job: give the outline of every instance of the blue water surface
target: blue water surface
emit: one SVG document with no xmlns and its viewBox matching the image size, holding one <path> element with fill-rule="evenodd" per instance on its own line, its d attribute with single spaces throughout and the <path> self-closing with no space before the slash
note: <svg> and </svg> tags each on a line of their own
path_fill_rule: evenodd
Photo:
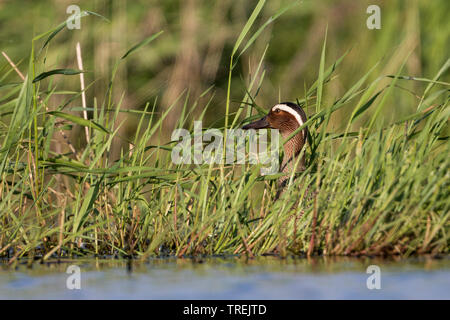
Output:
<svg viewBox="0 0 450 320">
<path fill-rule="evenodd" d="M 244 258 L 231 257 L 227 258 L 208 258 L 201 261 L 188 259 L 152 259 L 145 262 L 133 261 L 131 265 L 124 260 L 65 260 L 60 263 L 52 262 L 41 264 L 37 263 L 27 269 L 25 262 L 14 269 L 4 266 L 0 270 L 0 299 L 450 299 L 450 259 L 411 258 L 406 260 L 389 260 L 361 258 L 330 259 L 322 258 L 311 259 L 264 257 L 249 260 Z M 78 265 L 80 269 L 80 289 L 68 289 L 66 282 L 71 275 L 65 272 L 70 265 Z M 365 272 L 370 265 L 380 266 L 380 289 L 368 289 L 367 279 L 373 275 Z"/>
</svg>

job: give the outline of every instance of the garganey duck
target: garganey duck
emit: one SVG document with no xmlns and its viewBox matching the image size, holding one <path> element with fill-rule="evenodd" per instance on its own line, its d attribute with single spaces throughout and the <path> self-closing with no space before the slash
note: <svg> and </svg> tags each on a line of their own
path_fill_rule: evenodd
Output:
<svg viewBox="0 0 450 320">
<path fill-rule="evenodd" d="M 285 140 L 297 129 L 307 121 L 307 117 L 306 114 L 302 108 L 296 104 L 291 102 L 285 102 L 274 105 L 266 116 L 241 128 L 245 130 L 252 129 L 259 129 L 270 128 L 279 130 L 284 140 Z M 299 160 L 296 171 L 300 172 L 305 170 L 305 157 L 303 152 L 301 159 L 297 159 L 307 141 L 308 129 L 305 127 L 284 144 L 284 155 L 280 171 L 287 174 L 279 178 L 278 183 L 278 188 L 277 199 L 289 181 L 290 175 L 295 167 L 297 160 Z"/>
</svg>

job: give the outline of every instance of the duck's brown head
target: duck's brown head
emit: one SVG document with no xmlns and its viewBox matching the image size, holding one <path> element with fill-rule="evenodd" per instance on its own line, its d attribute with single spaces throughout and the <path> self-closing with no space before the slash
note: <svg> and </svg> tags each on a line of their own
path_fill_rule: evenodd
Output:
<svg viewBox="0 0 450 320">
<path fill-rule="evenodd" d="M 279 130 L 283 137 L 289 136 L 293 132 L 300 126 L 306 122 L 306 115 L 302 108 L 294 103 L 288 102 L 284 102 L 276 105 L 272 107 L 269 113 L 264 117 L 256 121 L 246 125 L 241 128 L 245 130 L 250 129 L 257 129 L 270 128 Z M 302 135 L 303 141 L 306 137 L 307 133 L 307 128 L 298 133 Z"/>
</svg>

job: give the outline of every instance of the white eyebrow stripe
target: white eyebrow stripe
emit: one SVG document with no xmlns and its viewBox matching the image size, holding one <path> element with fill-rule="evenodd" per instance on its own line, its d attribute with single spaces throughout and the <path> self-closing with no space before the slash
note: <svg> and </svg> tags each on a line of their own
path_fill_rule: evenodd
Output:
<svg viewBox="0 0 450 320">
<path fill-rule="evenodd" d="M 275 109 L 279 109 L 289 113 L 294 116 L 300 126 L 302 126 L 304 124 L 299 113 L 294 110 L 288 106 L 283 104 L 276 104 L 272 109 L 273 112 Z"/>
</svg>

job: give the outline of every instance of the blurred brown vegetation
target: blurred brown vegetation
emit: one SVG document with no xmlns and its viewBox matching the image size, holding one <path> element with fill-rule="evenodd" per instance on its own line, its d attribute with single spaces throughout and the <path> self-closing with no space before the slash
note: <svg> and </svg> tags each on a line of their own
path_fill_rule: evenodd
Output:
<svg viewBox="0 0 450 320">
<path fill-rule="evenodd" d="M 199 108 L 192 116 L 196 116 L 214 94 L 206 119 L 217 126 L 223 125 L 230 52 L 237 37 L 257 1 L 207 1 L 203 0 L 167 1 L 126 1 L 122 0 L 68 1 L 0 1 L 0 49 L 8 54 L 24 73 L 26 69 L 33 36 L 50 29 L 68 17 L 66 10 L 69 5 L 76 4 L 82 9 L 97 12 L 111 20 L 110 24 L 92 16 L 81 20 L 81 30 L 64 30 L 52 41 L 46 53 L 46 70 L 57 68 L 77 68 L 75 48 L 77 41 L 81 43 L 85 70 L 91 71 L 85 75 L 87 84 L 96 81 L 87 92 L 88 107 L 92 107 L 95 97 L 100 106 L 104 98 L 114 62 L 135 43 L 161 30 L 165 33 L 154 42 L 135 53 L 121 64 L 114 82 L 114 100 L 119 101 L 124 94 L 124 108 L 142 110 L 149 101 L 151 106 L 156 99 L 156 111 L 163 112 L 179 97 L 184 94 L 166 120 L 164 137 L 168 137 L 179 115 L 179 111 L 188 96 L 188 105 L 199 99 Z M 329 65 L 347 51 L 352 49 L 340 67 L 337 78 L 329 84 L 325 96 L 325 103 L 333 101 L 378 61 L 384 59 L 377 71 L 370 77 L 372 81 L 379 76 L 396 73 L 405 57 L 412 52 L 404 71 L 407 75 L 432 77 L 448 57 L 450 28 L 448 16 L 450 2 L 446 0 L 420 1 L 357 1 L 351 0 L 323 1 L 303 1 L 285 13 L 265 30 L 251 48 L 240 59 L 232 77 L 232 111 L 237 108 L 264 51 L 268 47 L 263 66 L 265 77 L 256 99 L 257 103 L 266 108 L 281 100 L 294 100 L 302 97 L 306 88 L 316 79 L 325 30 L 328 25 L 327 61 Z M 413 111 L 410 107 L 417 97 L 394 94 L 386 118 L 402 116 Z M 371 3 L 381 6 L 382 30 L 369 30 L 366 26 L 367 8 Z M 256 24 L 261 25 L 280 8 L 293 1 L 269 0 Z M 58 90 L 79 90 L 79 77 L 64 77 L 64 87 L 58 82 Z M 136 118 L 127 114 L 122 114 L 119 122 L 128 117 L 122 133 L 133 137 Z M 338 117 L 346 117 L 344 108 L 330 125 L 332 130 L 341 128 Z M 403 82 L 404 87 L 415 92 L 420 84 Z M 6 82 L 18 81 L 18 75 L 11 73 Z M 0 64 L 2 71 L 10 67 L 2 57 Z M 60 95 L 53 101 L 56 105 L 68 97 Z M 201 93 L 213 84 L 215 88 L 200 98 Z M 73 139 L 81 135 L 74 129 Z M 81 106 L 81 101 L 75 101 L 72 106 Z"/>
</svg>

